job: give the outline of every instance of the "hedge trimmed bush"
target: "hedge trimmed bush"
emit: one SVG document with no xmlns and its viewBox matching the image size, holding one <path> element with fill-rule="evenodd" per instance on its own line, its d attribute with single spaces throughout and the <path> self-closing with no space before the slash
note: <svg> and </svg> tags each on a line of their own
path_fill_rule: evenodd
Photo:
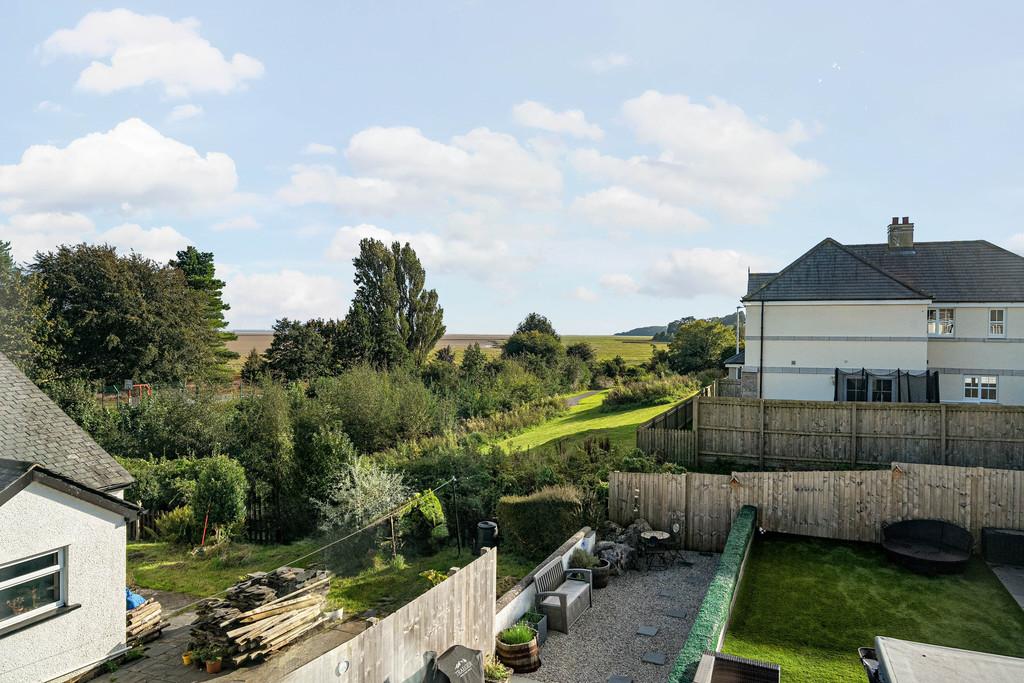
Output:
<svg viewBox="0 0 1024 683">
<path fill-rule="evenodd" d="M 755 529 L 757 508 L 747 505 L 740 510 L 733 522 L 719 563 L 683 648 L 678 655 L 669 678 L 669 683 L 691 683 L 704 652 L 715 648 L 719 636 L 727 623 L 733 596 L 738 586 L 740 569 Z"/>
<path fill-rule="evenodd" d="M 572 486 L 547 486 L 527 496 L 505 496 L 499 500 L 497 508 L 498 524 L 506 549 L 531 557 L 544 557 L 557 548 L 581 527 L 583 508 L 580 491 Z"/>
</svg>

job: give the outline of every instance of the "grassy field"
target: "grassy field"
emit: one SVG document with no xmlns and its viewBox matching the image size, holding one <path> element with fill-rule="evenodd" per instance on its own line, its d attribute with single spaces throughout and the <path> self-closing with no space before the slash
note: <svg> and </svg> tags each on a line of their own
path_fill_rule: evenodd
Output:
<svg viewBox="0 0 1024 683">
<path fill-rule="evenodd" d="M 670 408 L 671 403 L 610 411 L 601 409 L 607 391 L 601 391 L 582 400 L 565 414 L 502 441 L 498 445 L 507 451 L 517 449 L 535 448 L 562 439 L 570 438 L 574 441 L 581 441 L 587 437 L 602 438 L 607 437 L 615 445 L 626 448 L 634 446 L 637 426 Z"/>
<path fill-rule="evenodd" d="M 914 574 L 890 563 L 879 546 L 783 536 L 770 536 L 755 543 L 722 651 L 740 656 L 780 663 L 784 682 L 828 683 L 839 682 L 861 683 L 865 678 L 857 656 L 857 647 L 873 646 L 874 636 L 879 635 L 1019 657 L 1024 656 L 1024 614 L 982 560 L 975 558 L 964 575 L 929 577 Z"/>
<path fill-rule="evenodd" d="M 207 557 L 193 556 L 187 549 L 160 542 L 128 543 L 127 552 L 127 567 L 129 582 L 135 586 L 187 594 L 199 598 L 212 595 L 229 587 L 249 572 L 272 570 L 314 550 L 318 546 L 311 542 L 262 546 L 234 542 L 223 552 Z M 347 614 L 357 614 L 371 608 L 386 612 L 395 610 L 429 589 L 430 584 L 418 574 L 428 569 L 444 571 L 453 566 L 463 566 L 475 558 L 465 546 L 458 557 L 456 548 L 447 548 L 432 556 L 412 558 L 402 565 L 380 563 L 354 576 L 336 578 L 332 583 L 328 599 L 332 608 L 343 607 Z M 498 582 L 512 583 L 528 573 L 536 564 L 512 554 L 498 552 Z M 314 555 L 298 565 L 319 561 L 319 555 Z"/>
<path fill-rule="evenodd" d="M 652 345 L 662 348 L 667 348 L 667 344 L 662 342 L 654 343 L 650 337 L 602 336 L 567 336 L 562 337 L 563 344 L 567 345 L 579 342 L 587 342 L 595 348 L 599 360 L 610 359 L 620 354 L 628 364 L 633 365 L 645 362 L 651 358 Z"/>
</svg>

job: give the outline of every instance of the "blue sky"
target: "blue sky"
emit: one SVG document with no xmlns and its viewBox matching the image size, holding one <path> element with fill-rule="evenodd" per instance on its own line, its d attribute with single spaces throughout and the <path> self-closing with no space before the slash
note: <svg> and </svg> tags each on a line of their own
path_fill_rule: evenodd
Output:
<svg viewBox="0 0 1024 683">
<path fill-rule="evenodd" d="M 123 8 L 76 2 L 6 3 L 1 29 L 0 232 L 22 260 L 62 242 L 107 242 L 163 260 L 187 242 L 215 253 L 225 278 L 234 328 L 266 328 L 278 317 L 344 316 L 352 292 L 350 260 L 360 236 L 408 239 L 422 256 L 452 332 L 502 332 L 533 310 L 547 314 L 564 333 L 606 333 L 686 316 L 731 313 L 745 285 L 745 269 L 778 269 L 827 235 L 848 243 L 881 241 L 891 215 L 912 216 L 919 240 L 985 239 L 1022 251 L 1024 59 L 1018 44 L 1024 9 L 1015 3 L 978 3 L 949 10 L 922 3 L 426 3 L 134 3 Z"/>
</svg>

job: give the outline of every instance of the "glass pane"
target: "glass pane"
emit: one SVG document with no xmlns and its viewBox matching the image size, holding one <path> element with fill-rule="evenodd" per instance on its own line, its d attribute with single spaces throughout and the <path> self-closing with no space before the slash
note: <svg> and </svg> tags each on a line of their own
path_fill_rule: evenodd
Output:
<svg viewBox="0 0 1024 683">
<path fill-rule="evenodd" d="M 53 566 L 58 565 L 58 553 L 55 552 L 35 558 L 23 561 L 1 568 L 0 569 L 0 583 L 43 569 Z"/>
<path fill-rule="evenodd" d="M 964 384 L 965 385 L 964 394 L 965 398 L 979 398 L 979 383 L 977 377 L 964 377 Z"/>
<path fill-rule="evenodd" d="M 17 616 L 41 607 L 56 603 L 60 597 L 60 573 L 56 572 L 31 581 L 0 590 L 0 622 L 8 618 Z"/>
<path fill-rule="evenodd" d="M 991 309 L 990 312 L 990 322 L 1003 322 L 1004 311 L 1003 309 Z"/>
</svg>

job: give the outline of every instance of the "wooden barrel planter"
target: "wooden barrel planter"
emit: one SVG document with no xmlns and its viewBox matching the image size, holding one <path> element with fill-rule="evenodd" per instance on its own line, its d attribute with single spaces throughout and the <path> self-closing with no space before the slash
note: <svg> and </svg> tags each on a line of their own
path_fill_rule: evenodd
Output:
<svg viewBox="0 0 1024 683">
<path fill-rule="evenodd" d="M 527 673 L 536 671 L 541 666 L 540 651 L 537 639 L 535 636 L 530 642 L 521 644 L 511 645 L 503 643 L 500 639 L 496 639 L 496 653 L 500 661 L 507 666 L 513 669 L 515 673 Z"/>
</svg>

